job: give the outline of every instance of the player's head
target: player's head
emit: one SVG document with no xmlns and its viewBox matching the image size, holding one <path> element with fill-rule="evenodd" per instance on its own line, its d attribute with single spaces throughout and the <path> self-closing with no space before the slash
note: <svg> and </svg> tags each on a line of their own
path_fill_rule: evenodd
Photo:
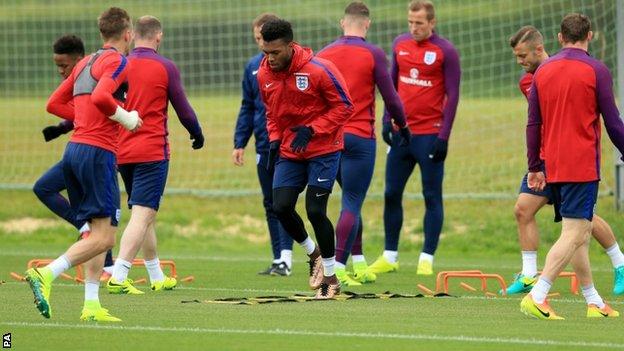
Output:
<svg viewBox="0 0 624 351">
<path fill-rule="evenodd" d="M 135 44 L 135 46 L 146 46 L 151 47 L 157 50 L 160 45 L 163 36 L 162 25 L 158 18 L 148 15 L 146 15 L 139 18 L 136 22 L 133 29 Z"/>
<path fill-rule="evenodd" d="M 53 45 L 53 59 L 57 68 L 58 73 L 65 79 L 70 75 L 74 66 L 84 57 L 85 53 L 84 45 L 82 41 L 78 36 L 72 35 L 64 35 L 56 40 Z"/>
<path fill-rule="evenodd" d="M 527 72 L 533 73 L 547 56 L 545 52 L 543 38 L 542 34 L 534 27 L 529 25 L 521 28 L 509 39 L 509 43 L 516 58 L 517 63 Z"/>
<path fill-rule="evenodd" d="M 588 16 L 578 13 L 573 13 L 565 16 L 561 22 L 560 31 L 558 34 L 558 38 L 561 45 L 572 44 L 576 44 L 587 45 L 593 36 L 593 32 L 591 30 L 591 22 Z"/>
<path fill-rule="evenodd" d="M 115 7 L 111 7 L 102 13 L 98 18 L 98 22 L 100 34 L 104 42 L 115 42 L 124 53 L 128 52 L 132 38 L 132 23 L 128 14 L 125 10 Z"/>
<path fill-rule="evenodd" d="M 369 9 L 363 2 L 359 1 L 354 1 L 347 5 L 344 12 L 344 17 L 341 19 L 340 24 L 343 29 L 346 33 L 354 31 L 359 32 L 364 31 L 365 34 L 370 25 L 370 13 Z"/>
<path fill-rule="evenodd" d="M 421 41 L 429 38 L 432 34 L 436 24 L 434 5 L 430 1 L 424 0 L 412 0 L 408 6 L 408 18 L 409 30 L 413 38 L 417 41 Z"/>
<path fill-rule="evenodd" d="M 264 24 L 270 21 L 277 20 L 280 18 L 272 13 L 264 13 L 256 17 L 252 23 L 252 28 L 255 40 L 259 47 L 261 47 L 261 41 L 262 39 L 261 30 Z"/>
<path fill-rule="evenodd" d="M 270 68 L 274 71 L 283 71 L 289 67 L 293 56 L 293 33 L 291 25 L 288 21 L 281 19 L 269 21 L 262 26 L 261 33 L 262 38 L 261 49 L 267 57 Z"/>
</svg>

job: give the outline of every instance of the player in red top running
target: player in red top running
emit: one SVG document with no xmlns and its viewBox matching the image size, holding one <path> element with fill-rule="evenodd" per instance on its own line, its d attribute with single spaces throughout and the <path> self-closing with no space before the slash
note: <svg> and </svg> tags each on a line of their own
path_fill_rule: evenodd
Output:
<svg viewBox="0 0 624 351">
<path fill-rule="evenodd" d="M 594 207 L 596 202 L 600 177 L 600 114 L 602 114 L 607 131 L 612 141 L 620 151 L 624 153 L 624 123 L 620 120 L 612 89 L 612 79 L 607 66 L 587 54 L 589 42 L 592 38 L 591 23 L 587 16 L 579 14 L 569 14 L 563 19 L 558 37 L 563 49 L 556 55 L 542 63 L 534 75 L 529 97 L 529 112 L 527 128 L 528 186 L 533 190 L 543 190 L 548 181 L 553 193 L 556 222 L 563 219 L 561 236 L 549 251 L 541 276 L 531 291 L 521 302 L 521 309 L 525 314 L 542 319 L 561 319 L 548 304 L 546 297 L 552 284 L 562 270 L 571 263 L 578 278 L 588 305 L 587 317 L 616 317 L 620 314 L 608 306 L 594 288 L 588 254 L 589 236 L 591 232 Z"/>
<path fill-rule="evenodd" d="M 522 261 L 522 272 L 516 276 L 514 282 L 507 287 L 506 294 L 514 294 L 530 291 L 537 280 L 537 252 L 539 241 L 539 235 L 535 215 L 542 207 L 548 203 L 552 204 L 552 191 L 548 185 L 541 191 L 532 191 L 527 184 L 526 174 L 521 183 L 518 199 L 514 208 L 514 212 L 518 227 L 518 235 L 521 247 Z M 544 48 L 542 35 L 534 26 L 524 26 L 510 38 L 510 44 L 517 59 L 518 64 L 527 72 L 521 77 L 519 84 L 520 90 L 528 100 L 533 74 L 540 64 L 549 57 Z M 624 293 L 624 257 L 609 225 L 597 215 L 593 215 L 593 223 L 592 234 L 605 250 L 611 259 L 614 269 L 614 294 L 618 295 Z"/>
<path fill-rule="evenodd" d="M 310 258 L 310 287 L 317 290 L 316 297 L 320 299 L 331 298 L 340 292 L 340 284 L 334 273 L 335 257 L 335 243 L 333 226 L 326 213 L 328 199 L 337 174 L 340 155 L 343 145 L 343 126 L 353 112 L 353 105 L 342 76 L 332 63 L 320 58 L 313 58 L 312 50 L 301 46 L 293 41 L 293 33 L 290 23 L 282 19 L 266 22 L 262 28 L 262 50 L 266 55 L 261 64 L 258 79 L 260 93 L 265 104 L 270 146 L 268 166 L 275 167 L 273 187 L 273 201 L 274 209 L 286 231 L 301 245 Z M 302 221 L 295 209 L 298 196 L 307 185 L 306 206 L 307 214 L 316 234 L 320 250 L 309 237 Z"/>
<path fill-rule="evenodd" d="M 75 243 L 62 255 L 45 268 L 27 270 L 26 277 L 34 294 L 36 307 L 45 318 L 51 317 L 50 292 L 52 281 L 70 267 L 89 261 L 85 266 L 85 303 L 80 319 L 94 321 L 120 321 L 100 305 L 98 296 L 99 280 L 102 270 L 105 252 L 113 247 L 115 242 L 115 231 L 120 215 L 115 153 L 117 147 L 118 123 L 130 130 L 138 129 L 142 122 L 135 111 L 129 112 L 117 104 L 125 95 L 127 68 L 126 54 L 132 38 L 130 17 L 125 10 L 113 7 L 102 13 L 98 20 L 100 33 L 104 43 L 103 48 L 80 61 L 69 76 L 50 97 L 47 107 L 48 112 L 74 121 L 75 130 L 67 146 L 63 159 L 64 176 L 71 205 L 75 209 L 77 221 L 90 221 L 91 231 L 89 237 Z"/>
<path fill-rule="evenodd" d="M 333 62 L 345 79 L 354 104 L 354 113 L 345 126 L 345 145 L 341 157 L 338 181 L 342 188 L 342 210 L 336 228 L 336 274 L 343 285 L 352 286 L 375 281 L 376 275 L 369 271 L 362 250 L 362 226 L 361 209 L 373 175 L 376 154 L 375 123 L 375 89 L 377 85 L 387 107 L 391 111 L 396 125 L 401 126 L 401 135 L 404 139 L 404 143 L 408 144 L 411 136 L 405 121 L 405 115 L 402 104 L 395 90 L 387 68 L 387 59 L 382 49 L 366 41 L 366 36 L 370 23 L 368 7 L 360 1 L 351 3 L 346 7 L 344 16 L 340 23 L 345 34 L 315 55 Z M 352 253 L 354 275 L 352 279 L 347 273 L 345 267 L 350 253 Z"/>
<path fill-rule="evenodd" d="M 425 239 L 419 261 L 417 274 L 429 275 L 433 273 L 433 256 L 437 248 L 444 218 L 443 211 L 442 185 L 444 173 L 444 161 L 446 157 L 448 141 L 455 116 L 459 98 L 460 74 L 460 65 L 458 53 L 451 42 L 439 36 L 434 30 L 436 23 L 434 7 L 430 1 L 412 1 L 408 7 L 409 32 L 398 36 L 393 42 L 391 75 L 405 109 L 408 125 L 412 135 L 411 144 L 407 147 L 403 147 L 393 138 L 388 137 L 393 133 L 390 118 L 394 116 L 392 111 L 385 111 L 383 133 L 384 139 L 391 146 L 387 157 L 386 168 L 386 182 L 384 211 L 385 243 L 384 253 L 369 267 L 375 274 L 398 270 L 398 245 L 403 219 L 402 197 L 406 184 L 416 165 L 420 167 L 425 210 L 423 225 Z"/>
<path fill-rule="evenodd" d="M 143 124 L 140 130 L 134 133 L 120 129 L 118 159 L 119 171 L 122 177 L 128 196 L 128 205 L 131 209 L 131 217 L 121 239 L 119 252 L 112 275 L 107 284 L 107 288 L 110 293 L 126 294 L 142 294 L 143 292 L 135 288 L 127 275 L 138 252 L 141 248 L 153 291 L 170 290 L 176 286 L 176 278 L 163 275 L 156 249 L 155 219 L 165 187 L 169 164 L 168 121 L 167 108 L 170 101 L 183 125 L 191 136 L 193 149 L 199 149 L 203 146 L 204 138 L 196 116 L 185 95 L 182 85 L 179 71 L 173 62 L 157 53 L 163 36 L 161 21 L 152 16 L 143 16 L 137 20 L 134 30 L 135 47 L 128 57 L 129 65 L 128 81 L 130 88 L 126 104 L 127 109 L 136 110 L 142 116 Z"/>
</svg>

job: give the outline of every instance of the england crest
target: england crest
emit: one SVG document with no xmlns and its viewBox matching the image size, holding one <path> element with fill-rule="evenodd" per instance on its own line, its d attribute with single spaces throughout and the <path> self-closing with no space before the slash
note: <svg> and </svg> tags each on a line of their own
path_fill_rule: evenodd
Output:
<svg viewBox="0 0 624 351">
<path fill-rule="evenodd" d="M 432 65 L 435 61 L 437 57 L 437 56 L 436 52 L 430 51 L 426 51 L 424 57 L 424 62 L 428 65 Z"/>
<path fill-rule="evenodd" d="M 296 81 L 296 87 L 301 91 L 305 91 L 309 86 L 309 82 L 308 75 L 301 75 L 297 74 L 295 75 Z"/>
</svg>

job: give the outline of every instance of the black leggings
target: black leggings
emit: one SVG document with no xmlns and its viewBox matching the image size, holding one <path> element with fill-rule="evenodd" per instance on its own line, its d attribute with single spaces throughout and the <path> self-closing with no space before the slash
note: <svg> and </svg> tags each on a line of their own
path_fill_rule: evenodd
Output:
<svg viewBox="0 0 624 351">
<path fill-rule="evenodd" d="M 312 186 L 308 186 L 306 194 L 306 210 L 308 218 L 314 229 L 322 258 L 329 258 L 335 256 L 335 247 L 334 228 L 326 213 L 328 200 L 330 194 L 330 190 Z M 282 187 L 273 189 L 273 208 L 284 228 L 292 237 L 297 243 L 302 243 L 308 236 L 303 221 L 296 211 L 296 205 L 300 189 L 295 187 Z"/>
</svg>

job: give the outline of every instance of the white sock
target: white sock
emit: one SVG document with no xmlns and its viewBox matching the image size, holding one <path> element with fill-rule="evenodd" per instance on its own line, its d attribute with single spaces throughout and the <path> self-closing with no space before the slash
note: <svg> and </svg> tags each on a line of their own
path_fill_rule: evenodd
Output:
<svg viewBox="0 0 624 351">
<path fill-rule="evenodd" d="M 383 255 L 386 259 L 388 261 L 391 263 L 396 263 L 398 258 L 398 251 L 394 251 L 384 250 Z"/>
<path fill-rule="evenodd" d="M 65 255 L 62 255 L 52 262 L 46 267 L 51 270 L 53 278 L 54 279 L 55 279 L 62 273 L 71 268 L 71 264 Z"/>
<path fill-rule="evenodd" d="M 536 276 L 537 272 L 537 251 L 521 251 L 522 257 L 522 274 L 528 277 L 532 277 Z"/>
<path fill-rule="evenodd" d="M 419 257 L 419 262 L 422 261 L 430 261 L 428 262 L 433 263 L 433 260 L 434 256 L 423 252 L 422 251 Z"/>
<path fill-rule="evenodd" d="M 536 303 L 540 304 L 544 303 L 547 296 L 552 285 L 552 283 L 547 279 L 543 277 L 540 277 L 535 285 L 532 289 L 530 293 L 533 299 Z"/>
<path fill-rule="evenodd" d="M 352 255 L 352 262 L 354 263 L 358 263 L 362 262 L 366 263 L 365 256 L 363 255 Z"/>
<path fill-rule="evenodd" d="M 613 268 L 617 268 L 624 265 L 624 255 L 621 251 L 619 246 L 617 242 L 614 245 L 605 250 L 605 251 L 610 258 L 612 262 Z"/>
<path fill-rule="evenodd" d="M 345 264 L 342 263 L 338 261 L 336 261 L 335 264 L 335 270 L 345 270 L 346 268 Z"/>
<path fill-rule="evenodd" d="M 289 269 L 290 268 L 292 267 L 292 250 L 281 250 L 280 257 L 280 261 L 285 263 Z"/>
<path fill-rule="evenodd" d="M 151 284 L 157 281 L 164 281 L 164 274 L 161 268 L 159 259 L 157 257 L 152 260 L 144 260 L 144 262 L 146 269 L 147 269 Z"/>
<path fill-rule="evenodd" d="M 114 270 L 114 266 L 106 266 L 108 267 L 103 267 L 103 271 L 111 275 L 112 276 Z"/>
<path fill-rule="evenodd" d="M 84 284 L 85 286 L 85 300 L 92 300 L 99 301 L 99 297 L 98 294 L 100 285 L 100 281 L 95 281 L 85 280 Z"/>
<path fill-rule="evenodd" d="M 590 285 L 585 287 L 582 287 L 582 292 L 588 305 L 593 304 L 599 307 L 600 308 L 602 308 L 606 305 L 595 288 L 593 284 Z"/>
<path fill-rule="evenodd" d="M 127 278 L 128 274 L 129 271 L 132 266 L 132 263 L 127 261 L 120 258 L 117 258 L 115 261 L 112 277 L 118 282 L 122 282 L 123 281 Z"/>
<path fill-rule="evenodd" d="M 333 256 L 329 258 L 322 258 L 322 263 L 324 270 L 324 275 L 325 277 L 329 277 L 335 274 L 335 265 L 336 263 L 335 256 Z"/>
<path fill-rule="evenodd" d="M 282 262 L 280 258 L 276 259 L 275 259 L 271 262 L 274 264 L 280 264 L 278 263 Z"/>
<path fill-rule="evenodd" d="M 79 233 L 83 234 L 82 233 L 90 231 L 90 227 L 88 223 L 89 222 L 85 222 L 85 224 L 79 229 Z"/>
<path fill-rule="evenodd" d="M 302 243 L 299 243 L 299 244 L 304 250 L 307 255 L 309 255 L 313 253 L 316 247 L 316 245 L 312 239 L 308 236 Z"/>
</svg>

